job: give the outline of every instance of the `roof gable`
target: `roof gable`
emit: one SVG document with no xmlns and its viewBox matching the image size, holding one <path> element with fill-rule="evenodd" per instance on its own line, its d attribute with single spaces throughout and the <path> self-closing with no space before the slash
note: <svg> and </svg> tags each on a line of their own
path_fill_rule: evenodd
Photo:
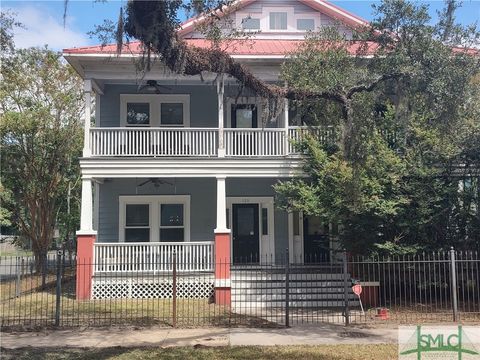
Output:
<svg viewBox="0 0 480 360">
<path fill-rule="evenodd" d="M 294 0 L 336 20 L 350 28 L 355 28 L 368 25 L 368 21 L 361 18 L 325 0 Z M 196 26 L 206 20 L 206 15 L 200 15 L 184 22 L 177 33 L 181 36 L 185 36 L 194 31 Z M 219 10 L 216 11 L 217 15 L 222 16 L 231 8 L 235 9 L 228 15 L 230 15 L 244 8 L 245 7 L 261 0 L 238 0 L 229 6 L 224 6 L 221 11 Z M 282 2 L 280 0 L 274 4 L 277 5 Z"/>
</svg>

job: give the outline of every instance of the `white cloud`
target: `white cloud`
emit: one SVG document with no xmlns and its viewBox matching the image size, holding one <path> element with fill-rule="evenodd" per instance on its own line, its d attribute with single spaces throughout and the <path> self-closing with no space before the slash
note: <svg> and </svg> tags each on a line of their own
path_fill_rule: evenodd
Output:
<svg viewBox="0 0 480 360">
<path fill-rule="evenodd" d="M 56 18 L 41 9 L 31 6 L 17 7 L 13 10 L 18 14 L 17 19 L 21 19 L 21 22 L 26 25 L 26 29 L 19 29 L 15 30 L 14 39 L 16 48 L 26 48 L 34 46 L 38 46 L 43 47 L 46 43 L 50 49 L 57 50 L 73 47 L 84 46 L 89 44 L 89 39 L 87 35 L 73 30 L 69 28 L 69 23 L 72 23 L 72 18 L 68 18 L 64 29 L 62 18 Z"/>
</svg>

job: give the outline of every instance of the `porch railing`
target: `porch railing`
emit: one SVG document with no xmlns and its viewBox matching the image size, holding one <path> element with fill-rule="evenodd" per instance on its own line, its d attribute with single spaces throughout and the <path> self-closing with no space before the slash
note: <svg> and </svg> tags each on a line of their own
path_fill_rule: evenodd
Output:
<svg viewBox="0 0 480 360">
<path fill-rule="evenodd" d="M 152 157 L 179 157 L 183 156 L 194 157 L 216 157 L 218 153 L 218 128 L 118 128 L 106 128 L 102 127 L 90 129 L 90 142 L 91 156 L 129 156 Z M 225 156 L 230 157 L 258 157 L 283 156 L 298 153 L 293 143 L 302 139 L 307 134 L 311 134 L 324 143 L 333 143 L 337 140 L 333 127 L 320 127 L 290 126 L 288 132 L 289 141 L 285 140 L 286 134 L 285 129 L 279 128 L 252 129 L 238 128 L 224 128 L 224 136 Z"/>
<path fill-rule="evenodd" d="M 281 156 L 286 155 L 286 150 L 285 133 L 284 129 L 275 128 L 263 129 L 242 129 L 244 128 L 237 129 L 229 128 L 225 130 L 225 148 L 226 156 Z"/>
<path fill-rule="evenodd" d="M 216 156 L 218 147 L 218 130 L 215 128 L 93 128 L 90 133 L 91 155 L 94 156 Z"/>
<path fill-rule="evenodd" d="M 95 243 L 94 248 L 94 273 L 123 273 L 143 271 L 147 272 L 168 271 L 172 271 L 172 257 L 174 250 L 177 256 L 177 271 L 185 272 L 192 271 L 213 271 L 213 257 L 214 241 L 200 241 L 196 242 L 184 242 L 180 243 L 176 242 L 148 243 Z"/>
<path fill-rule="evenodd" d="M 320 126 L 311 127 L 309 126 L 289 126 L 289 140 L 288 150 L 289 154 L 295 154 L 299 152 L 295 147 L 295 142 L 298 142 L 304 139 L 306 135 L 311 135 L 322 143 L 325 144 L 334 144 L 337 140 L 335 132 L 333 127 L 327 126 L 328 127 Z"/>
</svg>

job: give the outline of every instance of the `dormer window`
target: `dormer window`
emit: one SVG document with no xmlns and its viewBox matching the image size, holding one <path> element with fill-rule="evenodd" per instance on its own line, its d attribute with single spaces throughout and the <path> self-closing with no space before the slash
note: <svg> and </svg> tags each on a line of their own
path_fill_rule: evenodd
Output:
<svg viewBox="0 0 480 360">
<path fill-rule="evenodd" d="M 307 18 L 303 19 L 297 19 L 297 30 L 304 31 L 313 31 L 315 28 L 315 20 L 312 18 Z"/>
<path fill-rule="evenodd" d="M 287 12 L 270 12 L 269 15 L 270 26 L 270 30 L 287 30 Z"/>
<path fill-rule="evenodd" d="M 260 19 L 258 18 L 247 17 L 242 19 L 242 29 L 245 30 L 260 30 Z"/>
</svg>

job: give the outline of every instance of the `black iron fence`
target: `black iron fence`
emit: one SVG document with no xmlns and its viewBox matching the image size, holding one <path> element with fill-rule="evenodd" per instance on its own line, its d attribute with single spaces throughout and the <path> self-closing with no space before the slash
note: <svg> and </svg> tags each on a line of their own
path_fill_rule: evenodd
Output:
<svg viewBox="0 0 480 360">
<path fill-rule="evenodd" d="M 205 326 L 295 326 L 299 324 L 325 322 L 338 324 L 443 322 L 447 321 L 480 322 L 480 260 L 476 252 L 457 252 L 456 251 L 410 256 L 372 257 L 355 257 L 339 254 L 300 263 L 290 263 L 288 253 L 281 259 L 242 262 L 238 258 L 234 264 L 218 263 L 201 270 L 191 271 L 195 266 L 179 266 L 174 254 L 164 263 L 154 263 L 140 267 L 143 271 L 134 270 L 135 266 L 124 266 L 120 273 L 118 264 L 106 263 L 99 264 L 71 262 L 61 254 L 48 259 L 45 273 L 36 272 L 33 257 L 0 257 L 0 320 L 2 329 L 32 329 L 51 326 L 66 327 L 76 326 L 151 325 L 188 327 Z M 115 261 L 142 261 L 138 259 L 115 259 Z"/>
</svg>

